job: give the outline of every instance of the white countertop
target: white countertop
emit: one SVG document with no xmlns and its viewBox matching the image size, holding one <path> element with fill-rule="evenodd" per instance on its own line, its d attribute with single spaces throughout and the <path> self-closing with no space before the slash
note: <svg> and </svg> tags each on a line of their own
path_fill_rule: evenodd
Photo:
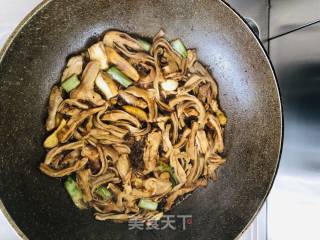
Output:
<svg viewBox="0 0 320 240">
<path fill-rule="evenodd" d="M 5 41 L 14 29 L 19 23 L 35 6 L 41 2 L 41 0 L 0 0 L 0 48 L 2 47 Z M 265 208 L 264 206 L 261 212 L 255 221 L 252 225 L 242 237 L 240 240 L 265 240 L 265 238 L 260 235 L 265 235 L 264 231 L 265 219 Z M 0 239 L 3 240 L 20 240 L 20 239 L 12 228 L 7 221 L 4 216 L 0 210 Z"/>
</svg>

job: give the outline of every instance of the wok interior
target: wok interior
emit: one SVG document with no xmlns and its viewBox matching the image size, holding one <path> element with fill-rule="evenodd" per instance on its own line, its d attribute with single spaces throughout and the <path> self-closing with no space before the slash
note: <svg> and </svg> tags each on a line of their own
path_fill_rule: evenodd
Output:
<svg viewBox="0 0 320 240">
<path fill-rule="evenodd" d="M 128 1 L 110 2 L 101 0 L 93 1 L 51 1 L 29 22 L 17 36 L 0 64 L 0 92 L 1 108 L 4 114 L 0 121 L 3 135 L 10 138 L 1 138 L 0 185 L 0 196 L 9 213 L 22 231 L 31 239 L 68 239 L 71 235 L 76 239 L 116 238 L 127 237 L 141 239 L 165 236 L 170 239 L 181 237 L 204 239 L 214 235 L 218 239 L 231 239 L 237 236 L 255 213 L 268 191 L 277 167 L 281 137 L 281 114 L 277 88 L 271 68 L 260 46 L 241 20 L 222 3 L 218 1 L 203 1 L 190 4 L 183 1 Z M 53 84 L 57 82 L 65 62 L 65 53 L 73 54 L 87 47 L 99 37 L 105 29 L 129 30 L 145 37 L 151 37 L 161 27 L 166 29 L 168 38 L 179 36 L 189 47 L 198 49 L 199 59 L 206 63 L 218 82 L 222 108 L 230 119 L 225 131 L 225 155 L 227 162 L 218 173 L 219 181 L 212 183 L 206 188 L 197 191 L 171 212 L 175 214 L 193 215 L 193 224 L 185 231 L 169 229 L 155 232 L 128 231 L 127 224 L 98 223 L 93 220 L 90 212 L 80 212 L 72 206 L 61 184 L 41 174 L 37 167 L 45 154 L 41 146 L 45 133 L 43 126 L 46 115 L 47 97 Z"/>
</svg>

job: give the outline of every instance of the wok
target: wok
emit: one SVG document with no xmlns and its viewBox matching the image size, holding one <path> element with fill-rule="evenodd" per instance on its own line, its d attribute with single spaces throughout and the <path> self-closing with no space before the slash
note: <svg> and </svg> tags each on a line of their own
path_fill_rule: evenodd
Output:
<svg viewBox="0 0 320 240">
<path fill-rule="evenodd" d="M 10 38 L 0 54 L 0 90 L 1 114 L 0 123 L 1 131 L 0 150 L 0 197 L 3 203 L 2 209 L 23 238 L 36 239 L 211 239 L 234 239 L 242 232 L 255 215 L 268 194 L 277 170 L 282 140 L 282 116 L 280 100 L 277 84 L 271 65 L 261 45 L 244 21 L 224 2 L 217 0 L 195 0 L 191 1 L 177 0 L 132 0 L 128 1 L 92 0 L 54 0 L 43 2 L 23 21 Z M 221 104 L 229 119 L 225 132 L 225 151 L 226 163 L 219 171 L 219 181 L 209 183 L 207 188 L 199 189 L 168 213 L 178 215 L 192 215 L 192 222 L 184 231 L 179 225 L 175 231 L 170 229 L 146 231 L 136 230 L 128 230 L 128 225 L 95 221 L 90 210 L 80 211 L 74 207 L 59 180 L 48 178 L 37 169 L 45 154 L 42 145 L 45 135 L 44 125 L 50 89 L 58 80 L 68 55 L 77 53 L 96 41 L 107 29 L 117 29 L 147 37 L 153 36 L 161 28 L 165 29 L 168 38 L 181 37 L 189 48 L 197 48 L 200 60 L 208 65 L 219 86 Z"/>
</svg>

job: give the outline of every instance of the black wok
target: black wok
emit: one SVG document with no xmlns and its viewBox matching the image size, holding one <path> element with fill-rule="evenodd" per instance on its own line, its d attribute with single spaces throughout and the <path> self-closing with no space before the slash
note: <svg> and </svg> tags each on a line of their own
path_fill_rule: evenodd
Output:
<svg viewBox="0 0 320 240">
<path fill-rule="evenodd" d="M 259 42 L 243 21 L 229 6 L 218 0 L 195 0 L 191 1 L 177 0 L 132 0 L 128 1 L 90 0 L 51 0 L 43 3 L 27 17 L 10 38 L 0 56 L 0 104 L 1 110 L 0 127 L 1 131 L 0 148 L 0 197 L 12 223 L 17 225 L 26 238 L 33 239 L 200 239 L 234 239 L 242 232 L 259 209 L 271 187 L 277 168 L 281 149 L 282 133 L 282 119 L 280 99 L 276 81 L 271 65 Z M 45 155 L 42 145 L 45 134 L 43 124 L 46 117 L 46 107 L 50 89 L 58 80 L 68 55 L 81 51 L 100 37 L 104 31 L 112 28 L 126 31 L 151 38 L 161 27 L 166 30 L 168 38 L 181 37 L 189 47 L 198 49 L 200 60 L 208 65 L 219 85 L 221 104 L 229 119 L 225 132 L 226 150 L 224 154 L 227 160 L 226 164 L 219 170 L 219 181 L 209 183 L 207 188 L 199 189 L 183 202 L 171 210 L 170 214 L 183 214 L 192 215 L 193 222 L 184 232 L 179 225 L 177 230 L 168 229 L 155 231 L 128 230 L 128 225 L 95 221 L 90 211 L 80 211 L 73 206 L 60 181 L 43 175 L 38 169 L 38 165 L 43 159 Z"/>
</svg>

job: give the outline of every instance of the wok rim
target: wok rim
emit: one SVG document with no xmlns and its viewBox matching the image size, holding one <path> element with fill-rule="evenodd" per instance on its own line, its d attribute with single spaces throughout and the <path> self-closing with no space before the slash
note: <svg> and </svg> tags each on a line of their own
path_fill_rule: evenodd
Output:
<svg viewBox="0 0 320 240">
<path fill-rule="evenodd" d="M 266 50 L 263 46 L 262 41 L 256 36 L 251 28 L 242 15 L 236 10 L 228 3 L 223 0 L 217 0 L 226 6 L 230 10 L 234 13 L 234 15 L 244 23 L 251 36 L 253 36 L 259 47 L 263 53 L 264 56 L 267 61 L 267 65 L 270 67 L 274 81 L 276 86 L 276 90 L 279 109 L 280 124 L 280 128 L 279 130 L 280 134 L 279 139 L 280 140 L 277 153 L 277 163 L 275 167 L 273 175 L 266 192 L 262 200 L 261 201 L 259 206 L 253 215 L 250 220 L 240 233 L 236 236 L 235 240 L 240 238 L 243 234 L 249 227 L 257 216 L 265 202 L 272 188 L 279 169 L 280 162 L 282 154 L 283 149 L 284 133 L 284 121 L 283 106 L 282 102 L 281 93 L 278 80 L 274 67 L 270 58 Z"/>
<path fill-rule="evenodd" d="M 257 208 L 249 221 L 239 234 L 234 238 L 238 240 L 249 227 L 260 211 L 268 196 L 273 186 L 279 167 L 283 148 L 284 134 L 284 124 L 283 107 L 281 98 L 281 94 L 279 84 L 275 71 L 274 67 L 269 56 L 264 48 L 262 43 L 260 39 L 256 36 L 244 18 L 240 13 L 223 0 L 212 0 L 219 2 L 232 12 L 233 15 L 245 25 L 247 32 L 251 35 L 258 45 L 259 49 L 263 52 L 263 55 L 271 71 L 273 80 L 275 84 L 276 90 L 276 97 L 278 102 L 280 123 L 279 130 L 279 145 L 277 151 L 277 162 L 271 179 L 266 192 L 263 198 L 261 199 L 259 207 Z M 14 29 L 13 31 L 6 40 L 3 46 L 0 50 L 0 66 L 2 61 L 10 47 L 13 42 L 24 27 L 32 18 L 51 2 L 56 0 L 44 0 L 34 7 L 19 23 Z M 18 236 L 22 238 L 22 240 L 28 240 L 28 238 L 17 225 L 14 220 L 9 213 L 0 198 L 0 210 L 3 214 L 10 225 Z"/>
</svg>

